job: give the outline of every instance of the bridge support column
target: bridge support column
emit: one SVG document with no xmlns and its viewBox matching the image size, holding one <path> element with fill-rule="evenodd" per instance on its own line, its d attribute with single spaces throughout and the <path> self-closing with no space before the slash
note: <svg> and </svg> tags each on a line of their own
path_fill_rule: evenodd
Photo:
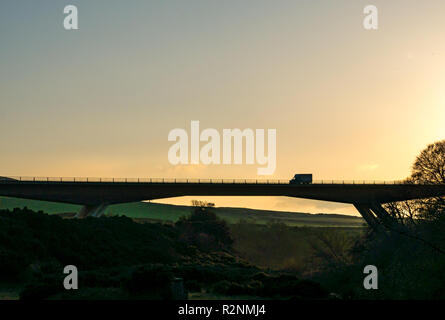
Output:
<svg viewBox="0 0 445 320">
<path fill-rule="evenodd" d="M 388 228 L 392 228 L 396 223 L 395 219 L 389 215 L 389 213 L 382 207 L 380 203 L 372 202 L 373 203 L 361 204 L 353 204 L 368 224 L 375 230 L 379 229 L 382 225 Z"/>
<path fill-rule="evenodd" d="M 86 205 L 82 207 L 82 208 L 76 216 L 76 218 L 84 218 L 90 216 L 94 217 L 98 217 L 102 216 L 105 211 L 105 210 L 108 205 L 109 204 L 102 203 L 104 204 L 94 205 Z"/>
<path fill-rule="evenodd" d="M 389 214 L 379 203 L 372 203 L 370 206 L 371 210 L 375 213 L 378 218 L 383 224 L 384 225 L 388 227 L 392 227 L 396 223 L 395 219 L 391 216 Z"/>
<path fill-rule="evenodd" d="M 359 212 L 368 224 L 368 225 L 374 229 L 376 229 L 379 224 L 378 220 L 377 219 L 369 207 L 365 205 L 358 204 L 354 204 L 355 207 Z"/>
</svg>

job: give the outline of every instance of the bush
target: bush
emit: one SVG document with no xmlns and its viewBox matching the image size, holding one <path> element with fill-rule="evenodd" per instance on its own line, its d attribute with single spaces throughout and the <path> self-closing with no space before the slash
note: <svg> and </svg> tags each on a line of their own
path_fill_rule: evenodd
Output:
<svg viewBox="0 0 445 320">
<path fill-rule="evenodd" d="M 20 276 L 25 270 L 29 262 L 26 257 L 18 253 L 12 252 L 8 250 L 0 250 L 0 280 L 9 282 L 18 280 Z"/>
<path fill-rule="evenodd" d="M 204 251 L 227 250 L 232 250 L 233 241 L 230 234 L 230 231 L 225 221 L 219 218 L 208 207 L 195 207 L 193 213 L 188 217 L 182 217 L 175 225 L 180 233 L 180 240 L 185 241 L 188 245 L 193 245 Z"/>
<path fill-rule="evenodd" d="M 81 270 L 122 266 L 129 266 L 144 263 L 169 263 L 177 261 L 180 257 L 180 252 L 186 249 L 177 241 L 178 233 L 176 229 L 170 226 L 158 224 L 139 224 L 126 217 L 108 217 L 67 220 L 59 217 L 31 211 L 26 209 L 0 210 L 0 272 L 9 278 L 24 270 L 31 264 L 52 261 L 61 265 L 75 265 Z"/>
<path fill-rule="evenodd" d="M 20 300 L 41 300 L 46 299 L 55 294 L 65 291 L 63 284 L 63 277 L 47 275 L 42 278 L 36 282 L 26 285 L 24 289 L 20 293 Z"/>
<path fill-rule="evenodd" d="M 172 272 L 160 266 L 150 266 L 148 267 L 142 267 L 135 270 L 128 281 L 124 285 L 125 289 L 132 295 L 141 295 L 148 296 L 154 299 L 171 299 L 171 284 L 174 277 Z"/>
</svg>

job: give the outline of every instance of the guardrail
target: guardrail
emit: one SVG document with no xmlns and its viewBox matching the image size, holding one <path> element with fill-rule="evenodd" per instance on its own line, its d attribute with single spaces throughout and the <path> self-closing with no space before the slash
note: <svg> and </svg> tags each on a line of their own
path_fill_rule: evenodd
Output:
<svg viewBox="0 0 445 320">
<path fill-rule="evenodd" d="M 243 184 L 289 184 L 289 180 L 277 179 L 197 179 L 175 178 L 106 178 L 84 177 L 20 177 L 9 176 L 7 177 L 0 177 L 0 182 L 65 182 L 102 183 L 196 183 Z M 371 184 L 392 185 L 405 184 L 432 184 L 430 183 L 415 183 L 404 180 L 385 181 L 383 180 L 314 180 L 311 184 L 362 184 L 370 185 Z"/>
</svg>

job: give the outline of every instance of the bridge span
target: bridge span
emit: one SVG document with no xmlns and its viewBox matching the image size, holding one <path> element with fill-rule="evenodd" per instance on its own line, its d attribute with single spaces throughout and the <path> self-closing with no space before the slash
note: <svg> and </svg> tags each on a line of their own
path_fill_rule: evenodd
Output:
<svg viewBox="0 0 445 320">
<path fill-rule="evenodd" d="M 101 216 L 108 205 L 115 204 L 184 196 L 283 196 L 353 204 L 366 221 L 373 227 L 389 219 L 389 215 L 381 205 L 385 203 L 398 201 L 445 196 L 445 184 L 411 184 L 400 181 L 383 182 L 373 181 L 316 181 L 310 184 L 290 184 L 288 180 L 250 180 L 238 179 L 232 180 L 210 179 L 120 179 L 86 178 L 46 178 L 0 177 L 0 196 L 49 201 L 84 205 L 77 217 L 94 216 Z"/>
</svg>

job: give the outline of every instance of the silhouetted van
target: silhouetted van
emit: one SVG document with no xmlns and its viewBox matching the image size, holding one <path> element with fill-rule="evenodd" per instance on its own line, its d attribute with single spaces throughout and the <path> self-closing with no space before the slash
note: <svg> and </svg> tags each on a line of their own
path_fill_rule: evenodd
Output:
<svg viewBox="0 0 445 320">
<path fill-rule="evenodd" d="M 311 184 L 312 182 L 312 174 L 295 174 L 293 178 L 288 182 L 291 184 Z"/>
</svg>

